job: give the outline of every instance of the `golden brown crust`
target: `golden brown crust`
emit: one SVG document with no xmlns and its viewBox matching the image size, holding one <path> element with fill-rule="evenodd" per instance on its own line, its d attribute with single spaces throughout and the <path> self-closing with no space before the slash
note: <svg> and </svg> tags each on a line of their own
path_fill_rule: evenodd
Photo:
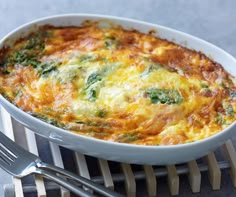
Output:
<svg viewBox="0 0 236 197">
<path fill-rule="evenodd" d="M 59 27 L 45 26 L 39 29 L 39 32 L 32 34 L 28 37 L 18 40 L 12 48 L 4 48 L 0 50 L 1 65 L 0 72 L 0 79 L 1 93 L 20 108 L 54 125 L 82 134 L 102 139 L 127 143 L 144 144 L 149 145 L 186 143 L 203 139 L 219 132 L 235 120 L 234 113 L 236 109 L 234 77 L 228 74 L 221 65 L 213 61 L 201 52 L 194 51 L 168 41 L 155 37 L 152 30 L 149 34 L 140 33 L 136 30 L 126 30 L 121 27 L 107 28 L 99 28 L 96 23 L 86 22 L 84 26 L 78 27 Z"/>
</svg>

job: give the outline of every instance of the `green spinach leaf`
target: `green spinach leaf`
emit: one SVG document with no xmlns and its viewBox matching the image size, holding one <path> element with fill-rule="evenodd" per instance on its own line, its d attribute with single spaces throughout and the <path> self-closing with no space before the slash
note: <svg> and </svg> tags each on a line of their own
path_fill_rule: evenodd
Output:
<svg viewBox="0 0 236 197">
<path fill-rule="evenodd" d="M 163 89 L 151 88 L 145 91 L 145 92 L 150 99 L 152 103 L 170 104 L 180 104 L 183 100 L 183 98 L 179 92 L 180 91 L 169 89 Z"/>
<path fill-rule="evenodd" d="M 85 89 L 87 89 L 92 85 L 97 82 L 102 80 L 102 75 L 100 73 L 96 72 L 93 73 L 88 77 L 86 82 Z"/>
</svg>

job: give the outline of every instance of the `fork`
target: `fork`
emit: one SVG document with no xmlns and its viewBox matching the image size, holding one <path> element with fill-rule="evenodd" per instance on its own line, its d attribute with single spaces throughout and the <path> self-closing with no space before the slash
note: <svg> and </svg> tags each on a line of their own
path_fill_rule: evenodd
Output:
<svg viewBox="0 0 236 197">
<path fill-rule="evenodd" d="M 64 169 L 42 162 L 39 157 L 27 151 L 11 140 L 7 137 L 0 131 L 0 167 L 12 175 L 19 178 L 32 174 L 38 174 L 43 176 L 48 179 L 50 179 L 69 190 L 76 194 L 80 196 L 87 197 L 94 197 L 93 194 L 86 191 L 80 187 L 78 185 L 87 187 L 100 194 L 107 197 L 122 197 L 122 195 L 115 192 L 109 189 L 105 188 L 105 187 L 90 180 L 72 173 Z"/>
</svg>

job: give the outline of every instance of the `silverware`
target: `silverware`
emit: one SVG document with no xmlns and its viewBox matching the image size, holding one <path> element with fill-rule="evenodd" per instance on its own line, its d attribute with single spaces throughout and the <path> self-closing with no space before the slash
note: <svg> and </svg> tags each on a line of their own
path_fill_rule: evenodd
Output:
<svg viewBox="0 0 236 197">
<path fill-rule="evenodd" d="M 28 175 L 33 174 L 38 174 L 43 176 L 54 181 L 58 184 L 66 188 L 76 194 L 85 197 L 91 197 L 95 195 L 86 191 L 77 185 L 88 187 L 94 191 L 94 192 L 107 197 L 121 197 L 122 195 L 115 192 L 106 188 L 105 187 L 83 177 L 74 174 L 64 169 L 42 162 L 39 157 L 27 151 L 18 145 L 7 137 L 0 131 L 0 167 L 9 173 L 16 177 L 21 178 Z"/>
</svg>

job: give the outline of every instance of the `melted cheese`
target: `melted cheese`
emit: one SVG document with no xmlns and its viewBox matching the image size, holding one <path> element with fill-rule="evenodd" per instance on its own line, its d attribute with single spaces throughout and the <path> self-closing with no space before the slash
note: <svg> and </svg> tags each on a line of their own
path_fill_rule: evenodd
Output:
<svg viewBox="0 0 236 197">
<path fill-rule="evenodd" d="M 235 78 L 231 76 L 218 64 L 214 62 L 201 53 L 187 49 L 162 39 L 133 30 L 125 30 L 120 27 L 116 28 L 100 28 L 92 22 L 90 26 L 61 28 L 45 26 L 37 33 L 31 35 L 27 38 L 19 40 L 11 49 L 1 51 L 2 57 L 0 72 L 0 85 L 2 94 L 21 109 L 55 125 L 74 132 L 106 140 L 129 143 L 152 145 L 181 144 L 204 139 L 220 131 L 235 121 Z"/>
</svg>

